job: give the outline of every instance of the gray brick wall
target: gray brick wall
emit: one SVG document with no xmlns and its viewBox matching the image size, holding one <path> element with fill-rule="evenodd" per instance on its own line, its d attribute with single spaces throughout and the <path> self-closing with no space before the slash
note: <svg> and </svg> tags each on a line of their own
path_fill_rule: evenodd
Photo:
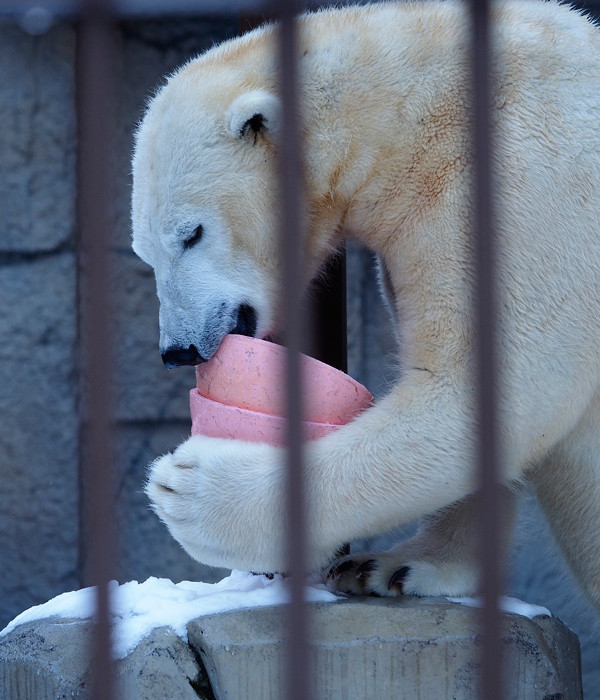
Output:
<svg viewBox="0 0 600 700">
<path fill-rule="evenodd" d="M 62 23 L 40 37 L 30 37 L 11 24 L 0 23 L 0 416 L 0 628 L 23 609 L 78 586 L 86 550 L 80 551 L 79 478 L 79 414 L 76 259 L 75 254 L 75 168 L 74 33 L 71 26 Z M 187 393 L 193 382 L 193 370 L 164 371 L 158 352 L 157 304 L 152 273 L 129 249 L 130 156 L 133 130 L 146 100 L 163 75 L 191 55 L 236 32 L 236 20 L 214 20 L 203 22 L 127 22 L 120 30 L 120 54 L 116 57 L 118 122 L 114 155 L 115 186 L 112 285 L 115 296 L 115 513 L 119 526 L 119 559 L 117 577 L 121 582 L 151 576 L 215 580 L 224 574 L 192 562 L 149 510 L 141 490 L 147 462 L 179 443 L 189 432 Z M 580 635 L 583 650 L 587 700 L 600 699 L 600 626 L 597 618 L 579 594 L 554 547 L 543 518 L 534 505 L 523 509 L 508 581 L 512 594 L 549 607 Z M 378 299 L 371 255 L 351 246 L 348 256 L 349 320 L 349 371 L 379 396 L 394 378 L 394 343 L 385 308 Z"/>
<path fill-rule="evenodd" d="M 78 425 L 76 380 L 76 278 L 73 246 L 74 218 L 74 179 L 73 34 L 67 27 L 58 27 L 41 40 L 28 37 L 12 26 L 0 26 L 0 215 L 0 408 L 2 419 L 0 434 L 0 624 L 26 606 L 77 585 L 78 531 Z"/>
<path fill-rule="evenodd" d="M 79 468 L 80 428 L 78 372 L 76 226 L 74 63 L 75 37 L 73 27 L 61 23 L 39 38 L 26 35 L 15 24 L 0 23 L 0 284 L 0 408 L 3 421 L 0 436 L 0 627 L 23 609 L 81 585 L 81 572 L 86 553 L 80 542 Z M 117 576 L 120 581 L 156 576 L 218 580 L 224 572 L 201 566 L 188 557 L 151 512 L 141 491 L 146 464 L 155 456 L 172 448 L 189 433 L 188 392 L 193 383 L 193 370 L 166 373 L 158 354 L 158 307 L 152 273 L 130 250 L 129 197 L 132 132 L 152 91 L 164 75 L 192 55 L 237 32 L 236 19 L 215 21 L 123 23 L 120 33 L 120 54 L 116 57 L 118 117 L 114 161 L 113 287 L 115 306 L 115 510 L 120 532 Z"/>
</svg>

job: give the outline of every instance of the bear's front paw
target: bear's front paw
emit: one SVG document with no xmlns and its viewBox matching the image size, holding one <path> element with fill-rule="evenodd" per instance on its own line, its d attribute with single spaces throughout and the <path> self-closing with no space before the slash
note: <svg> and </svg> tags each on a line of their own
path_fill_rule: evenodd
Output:
<svg viewBox="0 0 600 700">
<path fill-rule="evenodd" d="M 283 564 L 283 503 L 282 474 L 276 448 L 230 440 L 194 436 L 181 445 L 174 453 L 158 458 L 150 466 L 145 490 L 156 513 L 166 525 L 172 535 L 192 557 L 204 563 L 216 566 L 249 570 L 281 571 Z"/>
<path fill-rule="evenodd" d="M 355 595 L 368 595 L 394 597 L 404 595 L 427 596 L 462 596 L 473 595 L 477 589 L 478 563 L 464 560 L 458 561 L 437 560 L 431 556 L 428 561 L 405 555 L 401 546 L 393 550 L 381 553 L 373 553 L 351 554 L 340 558 L 329 570 L 328 577 L 338 591 Z"/>
<path fill-rule="evenodd" d="M 177 453 L 165 455 L 157 459 L 150 465 L 146 487 L 146 492 L 156 513 L 167 523 L 172 519 L 180 521 L 189 520 L 191 515 L 189 504 L 198 500 L 198 490 L 201 481 L 193 471 L 199 467 L 190 460 L 178 459 Z"/>
</svg>

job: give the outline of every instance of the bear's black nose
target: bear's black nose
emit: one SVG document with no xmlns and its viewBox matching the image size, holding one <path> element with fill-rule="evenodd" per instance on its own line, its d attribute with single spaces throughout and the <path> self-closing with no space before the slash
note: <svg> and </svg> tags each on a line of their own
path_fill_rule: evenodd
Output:
<svg viewBox="0 0 600 700">
<path fill-rule="evenodd" d="M 195 345 L 191 344 L 188 348 L 176 347 L 170 348 L 163 353 L 161 355 L 165 367 L 169 369 L 180 366 L 189 365 L 196 365 L 206 361 L 199 353 Z"/>
</svg>

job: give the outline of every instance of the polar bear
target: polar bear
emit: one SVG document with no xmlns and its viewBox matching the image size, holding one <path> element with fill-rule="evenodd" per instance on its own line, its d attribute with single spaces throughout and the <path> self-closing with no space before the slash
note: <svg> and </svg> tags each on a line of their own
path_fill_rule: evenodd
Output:
<svg viewBox="0 0 600 700">
<path fill-rule="evenodd" d="M 309 567 L 315 571 L 330 566 L 342 543 L 378 534 L 421 517 L 418 535 L 385 553 L 356 554 L 336 562 L 330 571 L 343 591 L 388 595 L 469 595 L 478 588 L 475 452 L 477 421 L 474 405 L 472 166 L 469 106 L 469 20 L 464 3 L 446 0 L 428 3 L 387 3 L 309 13 L 299 19 L 302 117 L 307 181 L 307 228 L 303 242 L 302 275 L 307 284 L 344 238 L 355 239 L 378 253 L 399 331 L 399 378 L 388 394 L 347 426 L 306 446 L 306 484 L 309 513 Z M 500 431 L 504 455 L 505 512 L 512 513 L 520 484 L 532 482 L 565 555 L 589 597 L 600 607 L 600 33 L 582 14 L 554 2 L 511 0 L 494 5 L 493 111 L 499 252 Z M 210 358 L 227 332 L 266 337 L 281 328 L 277 156 L 281 121 L 272 25 L 216 47 L 177 70 L 150 102 L 137 134 L 133 163 L 133 249 L 155 272 L 160 308 L 161 351 L 166 365 L 194 364 Z M 196 436 L 151 464 L 146 489 L 155 511 L 191 556 L 210 565 L 261 571 L 284 571 L 285 467 L 281 448 Z"/>
</svg>

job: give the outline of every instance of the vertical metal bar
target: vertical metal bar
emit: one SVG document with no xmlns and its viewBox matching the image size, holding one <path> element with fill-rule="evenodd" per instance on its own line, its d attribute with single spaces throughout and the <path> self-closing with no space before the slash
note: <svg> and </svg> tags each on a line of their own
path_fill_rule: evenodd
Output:
<svg viewBox="0 0 600 700">
<path fill-rule="evenodd" d="M 346 292 L 346 252 L 344 248 L 327 262 L 324 278 L 314 281 L 309 298 L 309 309 L 307 314 L 310 327 L 308 332 L 310 340 L 301 344 L 301 350 L 342 371 L 347 372 L 347 315 Z M 265 14 L 255 13 L 240 13 L 238 19 L 238 30 L 241 35 L 263 24 L 268 18 Z"/>
<path fill-rule="evenodd" d="M 111 118 L 111 57 L 113 42 L 109 3 L 104 0 L 84 0 L 77 36 L 78 185 L 80 274 L 81 278 L 80 330 L 83 352 L 82 363 L 85 379 L 83 383 L 82 478 L 83 526 L 86 530 L 84 584 L 96 586 L 97 600 L 94 637 L 92 644 L 92 697 L 96 700 L 112 700 L 114 696 L 114 677 L 112 665 L 108 583 L 114 560 L 111 504 L 111 476 L 112 454 L 111 433 L 110 358 L 111 354 L 108 285 L 110 274 L 109 251 L 109 153 Z"/>
<path fill-rule="evenodd" d="M 483 640 L 481 697 L 487 700 L 500 700 L 503 696 L 501 621 L 498 605 L 501 588 L 502 575 L 500 563 L 501 505 L 499 486 L 500 468 L 498 439 L 497 388 L 498 366 L 496 341 L 497 313 L 493 209 L 491 96 L 492 92 L 490 33 L 490 0 L 471 0 L 472 33 L 473 127 L 473 140 L 475 159 L 474 203 L 475 209 L 477 301 L 476 299 L 478 406 L 480 432 L 479 453 L 480 471 L 482 592 L 484 603 L 482 614 Z"/>
<path fill-rule="evenodd" d="M 294 18 L 297 8 L 296 0 L 282 0 L 279 4 L 280 25 L 278 35 L 280 92 L 282 103 L 282 122 L 280 154 L 280 175 L 282 215 L 281 239 L 283 264 L 283 304 L 286 327 L 283 332 L 288 350 L 287 381 L 288 454 L 287 506 L 288 516 L 287 526 L 291 603 L 289 607 L 288 627 L 290 635 L 287 676 L 287 699 L 292 700 L 307 700 L 310 696 L 310 683 L 308 663 L 308 630 L 304 592 L 306 565 L 306 516 L 301 425 L 302 405 L 299 353 L 302 339 L 300 262 L 303 255 L 303 181 L 298 103 L 298 77 L 297 30 Z"/>
</svg>

